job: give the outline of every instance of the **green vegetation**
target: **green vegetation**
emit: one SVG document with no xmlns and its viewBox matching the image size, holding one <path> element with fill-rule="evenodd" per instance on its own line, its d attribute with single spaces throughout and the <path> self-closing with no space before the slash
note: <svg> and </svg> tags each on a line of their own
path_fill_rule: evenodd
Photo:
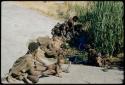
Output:
<svg viewBox="0 0 125 85">
<path fill-rule="evenodd" d="M 90 44 L 94 46 L 97 51 L 98 52 L 102 52 L 109 53 L 109 60 L 114 63 L 123 63 L 123 59 L 124 55 L 119 55 L 122 57 L 120 58 L 117 56 L 122 53 L 123 53 L 124 43 L 124 32 L 123 23 L 124 7 L 123 2 L 119 1 L 91 1 L 85 6 L 81 4 L 77 4 L 72 5 L 72 3 L 68 3 L 68 8 L 70 12 L 67 12 L 64 18 L 68 18 L 70 15 L 71 11 L 76 13 L 77 16 L 79 16 L 79 23 L 82 23 L 84 27 L 84 31 L 85 30 L 89 32 L 88 40 L 89 40 L 88 44 Z M 77 54 L 81 60 L 86 60 L 88 56 L 88 55 L 85 51 L 79 52 L 78 50 Z M 70 49 L 72 49 L 71 47 Z"/>
<path fill-rule="evenodd" d="M 123 2 L 115 1 L 94 1 L 93 3 L 94 5 L 90 9 L 86 9 L 86 10 L 80 6 L 76 5 L 74 6 L 76 7 L 74 7 L 80 19 L 79 22 L 83 23 L 83 24 L 87 22 L 89 22 L 90 23 L 86 25 L 90 25 L 89 28 L 88 27 L 90 33 L 89 42 L 90 43 L 92 44 L 93 43 L 96 48 L 97 51 L 106 52 L 110 54 L 111 55 L 118 53 L 121 53 L 119 52 L 123 51 L 123 42 L 124 37 L 123 22 L 123 10 L 124 10 L 123 6 Z"/>
<path fill-rule="evenodd" d="M 59 15 L 57 15 L 61 18 L 68 19 L 66 18 L 72 17 L 72 13 L 74 17 L 74 15 L 77 15 L 79 18 L 78 25 L 79 23 L 83 24 L 83 30 L 88 32 L 85 32 L 90 35 L 88 36 L 87 34 L 87 40 L 86 38 L 87 44 L 89 44 L 93 47 L 94 47 L 96 51 L 102 53 L 106 53 L 110 55 L 108 56 L 113 62 L 115 61 L 119 61 L 120 58 L 117 58 L 117 55 L 121 53 L 123 53 L 124 44 L 124 36 L 123 21 L 124 7 L 123 2 L 117 1 L 87 1 L 85 2 L 78 2 L 70 3 L 72 2 L 67 2 L 64 4 L 66 8 L 65 13 L 63 11 L 59 10 L 57 11 Z M 89 54 L 84 51 L 79 51 L 81 50 L 77 49 L 77 45 L 75 50 L 72 45 L 67 46 L 63 46 L 68 49 L 70 50 L 66 52 L 69 54 L 76 55 L 77 55 L 79 59 L 84 60 L 86 60 L 88 56 L 88 55 Z M 72 40 L 70 44 L 72 44 Z M 80 43 L 75 43 L 78 44 Z M 80 36 L 82 36 L 81 34 Z"/>
</svg>

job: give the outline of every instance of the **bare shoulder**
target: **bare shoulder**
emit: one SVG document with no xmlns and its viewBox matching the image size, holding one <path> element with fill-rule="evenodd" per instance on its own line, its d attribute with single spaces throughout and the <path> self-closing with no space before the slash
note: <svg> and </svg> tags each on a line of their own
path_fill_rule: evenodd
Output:
<svg viewBox="0 0 125 85">
<path fill-rule="evenodd" d="M 32 55 L 30 54 L 25 54 L 23 57 L 25 61 L 28 61 L 32 59 Z"/>
<path fill-rule="evenodd" d="M 30 55 L 27 55 L 27 54 L 23 56 L 18 58 L 15 62 L 14 61 L 13 67 L 16 67 L 22 64 L 22 63 L 26 63 L 27 59 L 28 61 L 30 57 Z"/>
</svg>

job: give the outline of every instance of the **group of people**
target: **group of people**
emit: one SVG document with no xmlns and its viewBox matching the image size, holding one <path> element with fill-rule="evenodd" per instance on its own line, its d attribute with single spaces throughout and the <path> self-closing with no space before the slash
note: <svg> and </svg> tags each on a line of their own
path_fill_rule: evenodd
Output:
<svg viewBox="0 0 125 85">
<path fill-rule="evenodd" d="M 107 56 L 107 53 L 98 53 L 95 49 L 94 47 L 93 49 L 91 45 L 90 47 L 89 40 L 89 32 L 85 30 L 84 29 L 83 25 L 77 22 L 80 19 L 76 16 L 73 16 L 63 23 L 62 24 L 58 23 L 57 24 L 52 30 L 52 34 L 53 36 L 57 36 L 62 37 L 62 40 L 63 38 L 64 42 L 67 42 L 71 47 L 75 47 L 76 48 L 80 51 L 86 51 L 88 54 L 88 63 L 89 65 L 102 66 L 107 65 L 111 62 L 107 59 L 108 54 Z"/>
<path fill-rule="evenodd" d="M 14 82 L 12 81 L 16 79 L 24 81 L 26 83 L 31 83 L 29 82 L 36 83 L 37 83 L 40 77 L 46 76 L 53 75 L 60 77 L 63 77 L 59 74 L 63 71 L 64 72 L 68 72 L 68 69 L 64 69 L 64 71 L 61 66 L 61 65 L 65 63 L 64 56 L 62 52 L 61 54 L 61 47 L 60 47 L 62 43 L 61 44 L 61 40 L 57 37 L 53 37 L 53 38 L 48 40 L 48 43 L 43 44 L 41 40 L 40 42 L 40 38 L 37 39 L 37 42 L 31 42 L 28 47 L 28 50 L 26 54 L 15 61 L 12 67 L 9 71 L 9 73 L 7 77 L 6 78 L 8 82 Z M 52 56 L 57 59 L 55 62 L 51 62 L 49 61 L 47 56 L 45 55 Z"/>
<path fill-rule="evenodd" d="M 95 65 L 102 66 L 108 62 L 106 59 L 102 59 L 101 54 L 96 52 L 96 50 L 91 48 L 91 46 L 89 45 L 87 45 L 88 32 L 84 31 L 83 28 L 82 24 L 78 24 L 77 21 L 78 21 L 78 17 L 76 15 L 65 22 L 61 24 L 58 23 L 52 30 L 52 34 L 53 36 L 52 38 L 46 37 L 38 37 L 36 40 L 36 42 L 31 42 L 28 47 L 28 50 L 26 54 L 15 61 L 12 67 L 9 71 L 9 73 L 7 77 L 6 78 L 9 83 L 10 81 L 16 79 L 21 80 L 27 83 L 31 82 L 33 83 L 37 83 L 40 77 L 52 75 L 55 75 L 59 77 L 63 77 L 59 74 L 63 71 L 64 72 L 69 72 L 69 68 L 71 64 L 70 61 L 67 68 L 63 69 L 62 68 L 62 64 L 66 63 L 65 62 L 65 56 L 70 53 L 66 53 L 66 48 L 63 46 L 66 41 L 70 46 L 74 46 L 80 50 L 86 49 L 85 50 L 87 53 L 88 51 L 88 63 L 92 65 Z M 57 60 L 54 62 L 50 62 L 48 59 L 50 58 L 54 58 Z"/>
<path fill-rule="evenodd" d="M 8 82 L 12 82 L 16 79 L 24 81 L 25 83 L 29 83 L 30 82 L 34 83 L 38 82 L 39 78 L 45 76 L 51 75 L 55 75 L 59 77 L 61 77 L 60 73 L 63 71 L 65 72 L 69 72 L 69 67 L 71 63 L 68 65 L 68 69 L 62 69 L 61 65 L 65 63 L 65 55 L 66 55 L 63 47 L 63 43 L 66 41 L 70 41 L 72 38 L 72 37 L 77 35 L 77 37 L 79 33 L 74 33 L 73 32 L 75 26 L 75 22 L 79 19 L 77 18 L 79 17 L 75 16 L 74 17 L 70 19 L 64 23 L 62 24 L 58 24 L 52 29 L 52 33 L 53 37 L 52 38 L 46 37 L 39 37 L 37 38 L 37 42 L 31 42 L 28 47 L 28 50 L 25 55 L 21 57 L 15 61 L 12 67 L 9 71 L 8 76 L 7 75 L 6 79 Z M 57 60 L 54 62 L 50 62 L 48 59 L 50 58 L 54 58 Z M 77 29 L 76 27 L 77 32 L 80 31 Z"/>
<path fill-rule="evenodd" d="M 61 24 L 59 23 L 58 22 L 56 26 L 55 24 L 55 26 L 52 30 L 52 34 L 53 36 L 57 36 L 62 37 L 64 41 L 70 43 L 71 46 L 74 46 L 80 50 L 83 50 L 84 48 L 84 44 L 88 43 L 87 42 L 88 34 L 88 32 L 83 29 L 83 25 L 79 23 L 78 22 L 79 18 L 76 16 L 74 16 L 68 19 L 68 20 Z"/>
<path fill-rule="evenodd" d="M 107 53 L 102 52 L 104 53 L 101 52 L 97 52 L 95 48 L 92 48 L 88 43 L 85 47 L 85 51 L 88 52 L 88 64 L 91 65 L 97 66 L 101 67 L 110 68 L 111 62 L 108 58 L 109 56 L 109 54 Z"/>
</svg>

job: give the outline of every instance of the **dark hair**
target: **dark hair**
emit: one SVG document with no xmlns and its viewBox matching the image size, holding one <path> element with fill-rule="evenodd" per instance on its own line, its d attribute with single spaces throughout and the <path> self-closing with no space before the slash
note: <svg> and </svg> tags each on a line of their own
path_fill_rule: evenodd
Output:
<svg viewBox="0 0 125 85">
<path fill-rule="evenodd" d="M 29 43 L 28 48 L 30 52 L 32 52 L 36 50 L 39 46 L 39 44 L 34 42 L 30 42 L 32 43 Z"/>
<path fill-rule="evenodd" d="M 83 27 L 82 24 L 77 24 L 73 26 L 75 27 L 73 28 L 80 29 Z"/>
<path fill-rule="evenodd" d="M 101 52 L 103 56 L 105 56 L 109 53 L 107 52 L 103 51 Z"/>
<path fill-rule="evenodd" d="M 72 19 L 74 19 L 72 20 L 76 22 L 78 19 L 77 15 L 76 17 L 75 15 Z"/>
</svg>

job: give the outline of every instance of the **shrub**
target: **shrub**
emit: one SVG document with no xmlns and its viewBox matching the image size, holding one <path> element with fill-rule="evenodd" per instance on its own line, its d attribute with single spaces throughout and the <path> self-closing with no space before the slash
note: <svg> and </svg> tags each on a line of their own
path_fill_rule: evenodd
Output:
<svg viewBox="0 0 125 85">
<path fill-rule="evenodd" d="M 91 26 L 89 29 L 90 35 L 89 39 L 89 43 L 93 43 L 97 50 L 98 51 L 106 52 L 112 55 L 113 54 L 118 53 L 122 50 L 123 46 L 124 37 L 123 22 L 123 2 L 117 1 L 93 1 L 94 5 L 93 9 L 89 10 L 91 9 L 87 10 L 87 12 L 85 13 L 81 11 L 85 11 L 79 8 L 76 9 L 79 14 L 80 22 L 84 23 L 89 21 Z"/>
</svg>

